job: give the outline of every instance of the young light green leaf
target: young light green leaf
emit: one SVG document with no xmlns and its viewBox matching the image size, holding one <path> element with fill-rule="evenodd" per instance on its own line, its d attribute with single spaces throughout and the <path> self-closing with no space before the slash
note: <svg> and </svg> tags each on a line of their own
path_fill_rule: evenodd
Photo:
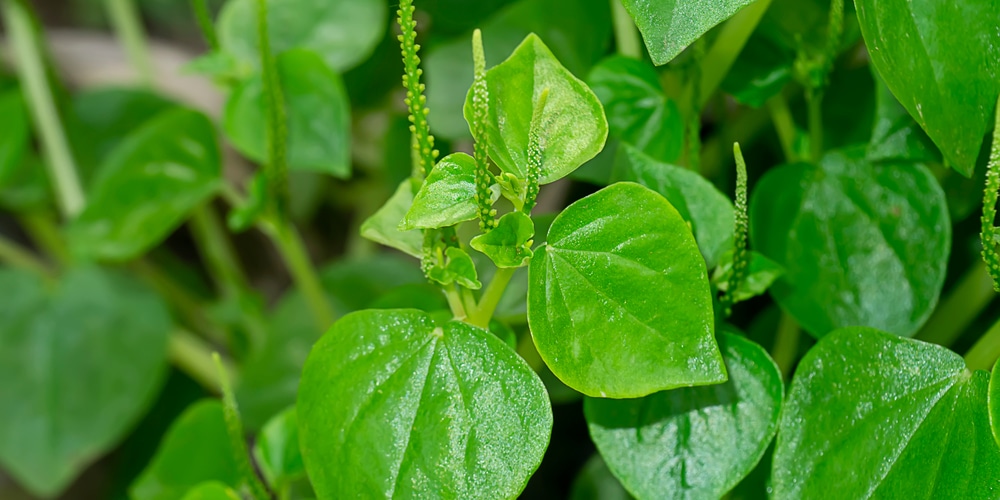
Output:
<svg viewBox="0 0 1000 500">
<path fill-rule="evenodd" d="M 253 454 L 255 460 L 268 483 L 276 491 L 281 491 L 283 487 L 292 481 L 305 476 L 306 472 L 299 446 L 299 430 L 296 411 L 294 405 L 273 417 L 261 430 L 254 445 Z"/>
<path fill-rule="evenodd" d="M 282 91 L 287 108 L 289 168 L 326 173 L 341 178 L 349 177 L 351 173 L 350 148 L 350 104 L 340 76 L 329 68 L 319 55 L 308 50 L 295 49 L 279 54 L 276 62 Z M 239 151 L 258 162 L 264 162 L 267 158 L 265 135 L 267 129 L 264 104 L 265 99 L 261 76 L 258 74 L 244 82 L 232 92 L 226 105 L 223 123 L 227 135 Z"/>
<path fill-rule="evenodd" d="M 763 348 L 741 336 L 723 334 L 718 337 L 729 374 L 729 381 L 720 385 L 678 389 L 656 393 L 640 399 L 622 400 L 586 398 L 584 406 L 591 436 L 608 466 L 629 492 L 639 498 L 720 498 L 751 472 L 761 458 L 776 433 L 784 390 L 781 373 Z"/>
<path fill-rule="evenodd" d="M 497 227 L 488 233 L 482 234 L 475 237 L 470 241 L 470 246 L 489 257 L 497 267 L 506 268 L 520 267 L 526 265 L 533 254 L 531 249 L 534 232 L 534 225 L 530 217 L 523 212 L 510 212 L 499 219 Z"/>
<path fill-rule="evenodd" d="M 340 319 L 312 350 L 305 366 L 297 405 L 303 458 L 318 498 L 364 497 L 381 498 L 437 496 L 451 498 L 512 498 L 518 494 L 538 465 L 550 439 L 552 412 L 542 383 L 523 359 L 489 332 L 458 322 L 435 323 L 427 314 L 413 310 L 367 311 L 353 313 Z"/>
<path fill-rule="evenodd" d="M 690 225 L 709 269 L 716 267 L 724 253 L 731 250 L 733 245 L 734 209 L 732 202 L 709 181 L 697 173 L 685 168 L 659 162 L 628 145 L 621 145 L 618 150 L 615 169 L 618 180 L 636 182 L 655 191 L 667 199 Z"/>
<path fill-rule="evenodd" d="M 1000 91 L 1000 32 L 995 2 L 991 0 L 933 0 L 922 2 L 881 2 L 874 0 L 856 0 L 857 11 L 863 35 L 873 64 L 891 91 L 939 148 L 950 165 L 965 176 L 971 176 L 986 132 L 989 128 L 994 102 Z"/>
<path fill-rule="evenodd" d="M 541 124 L 540 141 L 544 155 L 539 180 L 540 184 L 550 183 L 567 175 L 598 153 L 603 148 L 608 132 L 608 125 L 601 103 L 588 87 L 564 68 L 538 36 L 530 33 L 507 60 L 487 72 L 487 82 L 490 102 L 487 124 L 487 138 L 476 137 L 477 140 L 488 140 L 491 157 L 501 170 L 512 173 L 523 179 L 527 178 L 530 124 L 541 93 L 548 88 L 546 105 L 539 119 Z M 472 92 L 467 95 L 464 112 L 467 121 L 471 123 L 473 113 Z"/>
<path fill-rule="evenodd" d="M 89 267 L 70 270 L 53 289 L 24 271 L 0 269 L 0 289 L 7 291 L 0 305 L 0 391 L 0 464 L 18 483 L 37 496 L 52 497 L 61 492 L 89 464 L 120 441 L 154 401 L 166 369 L 167 336 L 172 327 L 168 309 L 157 296 L 124 274 Z"/>
<path fill-rule="evenodd" d="M 645 187 L 631 183 L 617 183 L 572 204 L 557 217 L 548 232 L 548 243 L 537 250 L 529 269 L 528 320 L 538 353 L 556 376 L 573 389 L 593 397 L 634 398 L 677 387 L 720 383 L 726 380 L 725 368 L 714 338 L 713 306 L 704 263 L 686 222 L 666 199 Z"/>
<path fill-rule="evenodd" d="M 415 196 L 412 205 L 400 224 L 400 230 L 406 230 L 445 227 L 476 218 L 477 205 L 476 200 L 476 161 L 466 153 L 454 153 L 440 160 L 433 168 Z M 490 203 L 496 200 L 499 193 L 498 188 L 487 188 L 486 192 L 491 193 Z"/>
<path fill-rule="evenodd" d="M 400 230 L 399 225 L 406 215 L 413 203 L 420 182 L 411 179 L 407 179 L 402 182 L 389 200 L 374 214 L 363 223 L 360 230 L 363 237 L 381 244 L 391 247 L 418 258 L 423 255 L 423 236 L 419 230 Z"/>
<path fill-rule="evenodd" d="M 214 481 L 231 488 L 238 488 L 240 483 L 239 467 L 235 460 L 235 452 L 228 437 L 222 404 L 218 400 L 210 399 L 195 403 L 173 422 L 151 462 L 129 488 L 130 497 L 136 500 L 172 500 L 183 497 L 185 493 L 205 482 Z"/>
<path fill-rule="evenodd" d="M 951 226 L 944 194 L 932 174 L 923 165 L 889 163 L 873 165 L 864 160 L 863 147 L 828 154 L 819 165 L 795 164 L 770 170 L 757 185 L 751 201 L 751 240 L 755 249 L 785 268 L 785 274 L 771 288 L 772 297 L 809 332 L 818 338 L 839 327 L 855 325 L 872 326 L 903 336 L 912 336 L 932 312 L 943 284 L 951 241 Z"/>
<path fill-rule="evenodd" d="M 636 148 L 652 158 L 662 162 L 674 162 L 678 160 L 683 149 L 684 121 L 676 104 L 673 100 L 665 96 L 655 69 L 646 62 L 622 56 L 613 56 L 602 61 L 591 70 L 587 82 L 602 103 L 608 118 L 611 136 Z"/>
<path fill-rule="evenodd" d="M 448 285 L 453 283 L 457 283 L 466 288 L 477 290 L 483 286 L 478 279 L 477 272 L 473 260 L 463 249 L 456 247 L 448 247 L 445 251 L 445 262 L 443 266 L 436 266 L 430 269 L 427 274 L 429 279 L 442 285 Z"/>
<path fill-rule="evenodd" d="M 759 253 L 750 250 L 749 255 L 749 262 L 746 276 L 731 295 L 734 303 L 741 302 L 762 294 L 780 277 L 785 273 L 783 267 Z M 729 293 L 729 284 L 733 266 L 732 251 L 724 253 L 712 276 L 712 282 L 716 287 L 720 291 Z"/>
<path fill-rule="evenodd" d="M 996 498 L 1000 490 L 1000 451 L 990 432 L 986 403 L 988 379 L 987 372 L 968 372 L 961 357 L 942 347 L 899 337 L 870 328 L 852 327 L 838 330 L 825 337 L 800 361 L 782 415 L 774 458 L 772 481 L 774 498 L 822 498 L 833 492 L 845 498 Z"/>
<path fill-rule="evenodd" d="M 87 207 L 69 227 L 69 239 L 75 251 L 83 255 L 112 260 L 126 260 L 136 257 L 164 239 L 184 220 L 188 213 L 211 197 L 220 186 L 221 164 L 213 126 L 206 116 L 194 111 L 180 109 L 169 111 L 148 122 L 122 142 L 101 167 L 90 187 Z"/>
<path fill-rule="evenodd" d="M 634 20 L 643 36 L 645 44 L 654 64 L 663 65 L 671 60 L 710 29 L 734 15 L 740 10 L 753 2 L 753 0 L 706 0 L 695 2 L 680 0 L 621 0 L 629 14 Z"/>
<path fill-rule="evenodd" d="M 377 0 L 268 0 L 268 23 L 271 27 L 269 39 L 274 54 L 279 54 L 290 49 L 303 48 L 323 55 L 325 62 L 336 71 L 346 71 L 367 58 L 384 35 L 387 24 L 387 8 L 384 2 Z M 231 53 L 245 64 L 255 66 L 259 64 L 256 7 L 256 0 L 229 0 L 219 14 L 218 27 L 219 42 L 222 49 Z"/>
<path fill-rule="evenodd" d="M 191 489 L 183 496 L 182 500 L 241 500 L 240 496 L 232 489 L 220 482 L 216 481 L 209 481 L 200 484 Z"/>
</svg>

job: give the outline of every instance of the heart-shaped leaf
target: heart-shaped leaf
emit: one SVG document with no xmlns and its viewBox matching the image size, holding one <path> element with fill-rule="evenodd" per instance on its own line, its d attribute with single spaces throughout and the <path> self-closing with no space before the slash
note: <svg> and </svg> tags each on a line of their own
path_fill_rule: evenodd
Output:
<svg viewBox="0 0 1000 500">
<path fill-rule="evenodd" d="M 438 228 L 445 227 L 476 218 L 477 209 L 475 179 L 476 164 L 472 157 L 464 153 L 454 153 L 440 160 L 430 172 L 414 198 L 413 203 L 400 225 L 400 229 L 405 230 L 424 228 Z"/>
<path fill-rule="evenodd" d="M 130 135 L 114 151 L 100 168 L 90 187 L 87 207 L 69 227 L 69 237 L 75 251 L 83 255 L 112 260 L 127 260 L 135 257 L 162 241 L 182 222 L 191 211 L 211 197 L 220 186 L 221 164 L 213 126 L 207 117 L 192 110 L 178 109 L 163 113 Z"/>
<path fill-rule="evenodd" d="M 172 326 L 168 311 L 158 297 L 125 275 L 94 268 L 71 269 L 51 290 L 33 275 L 0 268 L 0 289 L 6 292 L 0 304 L 0 407 L 0 464 L 24 487 L 38 496 L 51 497 L 59 493 L 90 463 L 121 440 L 152 403 L 160 387 L 166 367 L 167 336 Z"/>
<path fill-rule="evenodd" d="M 529 267 L 528 319 L 534 342 L 542 358 L 556 376 L 573 389 L 593 397 L 633 398 L 676 387 L 721 383 L 727 380 L 724 365 L 714 338 L 713 306 L 704 262 L 687 223 L 666 199 L 645 187 L 632 183 L 616 183 L 570 205 L 557 217 L 548 231 L 547 244 L 537 249 Z"/>
<path fill-rule="evenodd" d="M 968 371 L 961 357 L 942 347 L 899 337 L 869 328 L 852 327 L 836 331 L 824 338 L 803 358 L 796 371 L 782 415 L 773 464 L 772 486 L 774 498 L 826 498 L 833 492 L 844 498 L 996 498 L 1000 491 L 1000 449 L 990 433 L 987 400 L 988 373 Z"/>
<path fill-rule="evenodd" d="M 638 498 L 720 498 L 753 470 L 773 438 L 777 429 L 784 388 L 780 371 L 762 347 L 740 336 L 722 333 L 719 338 L 730 379 L 724 384 L 659 392 L 640 399 L 622 400 L 586 398 L 584 408 L 591 436 L 609 468 L 628 490 Z"/>
<path fill-rule="evenodd" d="M 679 0 L 621 0 L 623 5 L 635 22 L 643 36 L 646 47 L 655 65 L 665 64 L 681 53 L 684 49 L 712 28 L 735 14 L 755 0 L 701 0 L 697 1 Z"/>
<path fill-rule="evenodd" d="M 487 233 L 476 236 L 470 242 L 470 246 L 489 257 L 497 267 L 505 268 L 520 267 L 526 264 L 533 254 L 531 249 L 532 239 L 534 235 L 534 225 L 530 217 L 522 212 L 511 212 L 500 218 L 497 227 Z"/>
<path fill-rule="evenodd" d="M 936 0 L 900 2 L 872 0 L 855 0 L 862 32 L 872 63 L 891 91 L 939 148 L 950 165 L 965 176 L 971 176 L 985 135 L 990 126 L 997 97 L 1000 92 L 1000 20 L 994 0 Z"/>
<path fill-rule="evenodd" d="M 328 67 L 320 56 L 308 50 L 296 49 L 281 53 L 277 58 L 277 69 L 287 110 L 288 142 L 288 162 L 291 169 L 320 172 L 343 178 L 349 177 L 351 173 L 350 148 L 350 104 L 340 76 Z M 224 129 L 236 148 L 258 163 L 266 160 L 266 136 L 267 123 L 264 113 L 266 106 L 261 78 L 258 74 L 239 85 L 231 94 L 225 110 Z"/>
<path fill-rule="evenodd" d="M 772 297 L 809 332 L 819 338 L 835 328 L 858 325 L 874 327 L 903 336 L 912 336 L 928 317 L 937 302 L 943 284 L 951 241 L 951 227 L 944 193 L 932 174 L 923 165 L 890 163 L 872 165 L 865 160 L 863 147 L 828 154 L 818 166 L 803 164 L 789 165 L 770 170 L 755 187 L 751 201 L 751 246 L 785 268 L 785 274 L 771 288 Z"/>
<path fill-rule="evenodd" d="M 601 103 L 588 87 L 564 68 L 538 36 L 530 33 L 507 60 L 487 71 L 486 77 L 489 94 L 489 108 L 487 120 L 487 136 L 476 140 L 488 140 L 490 156 L 503 171 L 512 173 L 522 179 L 527 179 L 529 129 L 540 94 L 548 89 L 543 111 L 539 114 L 542 157 L 539 184 L 549 183 L 564 177 L 601 151 L 608 134 L 608 125 Z M 472 91 L 467 94 L 464 113 L 467 122 L 472 123 Z"/>
<path fill-rule="evenodd" d="M 312 350 L 304 368 L 298 402 L 300 441 L 307 471 L 319 498 L 363 497 L 368 498 L 424 497 L 469 498 L 512 498 L 520 492 L 540 462 L 549 440 L 553 417 L 543 384 L 523 359 L 492 334 L 460 322 L 435 323 L 427 314 L 414 310 L 364 311 L 342 317 Z"/>
<path fill-rule="evenodd" d="M 388 23 L 386 3 L 380 0 L 267 0 L 267 11 L 270 45 L 273 52 L 279 54 L 289 49 L 302 48 L 321 54 L 328 65 L 338 71 L 346 71 L 367 58 L 384 35 Z M 222 48 L 247 65 L 259 65 L 257 18 L 257 0 L 229 0 L 219 14 L 218 27 L 219 42 Z"/>
</svg>

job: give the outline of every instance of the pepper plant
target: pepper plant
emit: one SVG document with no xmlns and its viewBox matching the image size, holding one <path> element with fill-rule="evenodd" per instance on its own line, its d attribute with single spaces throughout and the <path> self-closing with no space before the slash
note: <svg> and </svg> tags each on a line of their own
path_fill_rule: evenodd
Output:
<svg viewBox="0 0 1000 500">
<path fill-rule="evenodd" d="M 185 70 L 213 81 L 226 97 L 223 109 L 199 109 L 168 96 L 132 0 L 107 0 L 101 5 L 136 74 L 130 87 L 72 88 L 63 81 L 29 1 L 0 0 L 12 74 L 0 74 L 0 381 L 0 497 L 87 496 L 153 499 L 444 498 L 1000 498 L 1000 316 L 989 307 L 1000 287 L 1000 232 L 995 221 L 1000 173 L 1000 17 L 991 0 L 709 0 L 422 0 L 226 0 L 217 12 L 204 0 L 185 5 L 208 50 Z M 256 165 L 241 179 L 236 155 Z"/>
</svg>

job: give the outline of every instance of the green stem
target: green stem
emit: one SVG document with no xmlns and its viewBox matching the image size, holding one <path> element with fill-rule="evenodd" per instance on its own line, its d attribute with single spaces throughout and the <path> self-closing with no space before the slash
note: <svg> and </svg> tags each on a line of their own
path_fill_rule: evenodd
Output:
<svg viewBox="0 0 1000 500">
<path fill-rule="evenodd" d="M 799 324 L 788 314 L 783 312 L 779 321 L 774 345 L 772 351 L 772 357 L 786 380 L 790 377 L 797 357 L 800 332 Z"/>
<path fill-rule="evenodd" d="M 221 386 L 224 409 L 224 417 L 228 435 L 232 445 L 233 457 L 237 464 L 243 483 L 250 491 L 250 497 L 257 500 L 262 500 L 272 498 L 258 476 L 255 468 L 252 463 L 246 440 L 243 426 L 234 392 L 228 376 L 229 370 L 223 364 L 219 355 L 216 351 L 212 356 Z"/>
<path fill-rule="evenodd" d="M 812 162 L 818 163 L 822 157 L 823 151 L 823 136 L 822 109 L 823 91 L 819 89 L 809 89 L 806 94 L 808 107 L 808 115 L 810 142 L 810 158 Z"/>
<path fill-rule="evenodd" d="M 211 14 L 205 0 L 191 0 L 191 6 L 202 34 L 209 48 L 214 51 L 219 49 L 219 45 L 217 35 Z"/>
<path fill-rule="evenodd" d="M 105 7 L 118 40 L 124 47 L 131 64 L 143 86 L 154 87 L 155 78 L 151 59 L 140 17 L 133 0 L 105 0 Z"/>
<path fill-rule="evenodd" d="M 297 230 L 289 225 L 279 223 L 275 225 L 270 223 L 261 226 L 276 245 L 286 264 L 298 289 L 302 292 L 318 327 L 324 332 L 335 320 L 335 315 L 328 300 L 301 238 Z"/>
<path fill-rule="evenodd" d="M 132 270 L 159 294 L 164 298 L 177 315 L 189 327 L 210 339 L 219 342 L 225 342 L 227 338 L 226 332 L 212 321 L 205 313 L 202 301 L 190 295 L 189 291 L 178 284 L 161 270 L 144 259 L 138 259 L 131 264 Z"/>
<path fill-rule="evenodd" d="M 637 59 L 641 59 L 643 55 L 641 42 L 637 28 L 634 22 L 621 2 L 621 0 L 610 0 L 611 6 L 615 40 L 618 52 L 623 56 Z"/>
<path fill-rule="evenodd" d="M 16 243 L 0 235 L 0 262 L 3 262 L 13 267 L 27 270 L 46 278 L 50 278 L 54 277 L 54 273 L 52 269 L 30 251 L 22 247 Z"/>
<path fill-rule="evenodd" d="M 989 371 L 1000 356 L 1000 319 L 998 319 L 965 355 L 965 360 L 966 364 L 970 370 L 985 370 Z"/>
<path fill-rule="evenodd" d="M 796 150 L 795 143 L 798 132 L 790 111 L 786 100 L 783 94 L 779 93 L 767 101 L 766 105 L 779 139 L 786 162 L 792 163 L 799 160 Z"/>
<path fill-rule="evenodd" d="M 491 281 L 487 286 L 482 295 L 478 305 L 466 321 L 470 324 L 483 328 L 487 328 L 494 312 L 517 268 L 498 268 Z"/>
<path fill-rule="evenodd" d="M 31 14 L 21 0 L 3 0 L 3 15 L 9 42 L 16 60 L 17 69 L 32 117 L 46 154 L 50 177 L 54 181 L 58 203 L 64 217 L 68 219 L 75 217 L 85 206 L 85 197 L 78 178 L 74 160 L 60 120 L 43 64 L 44 59 L 39 39 L 36 35 Z"/>
<path fill-rule="evenodd" d="M 201 339 L 185 331 L 179 330 L 172 333 L 169 338 L 168 349 L 168 356 L 174 366 L 198 382 L 206 389 L 217 394 L 221 393 L 221 383 L 218 372 L 212 357 L 212 347 Z"/>
<path fill-rule="evenodd" d="M 725 23 L 703 61 L 703 72 L 700 83 L 700 107 L 705 105 L 722 82 L 743 49 L 747 41 L 756 28 L 770 4 L 772 0 L 758 0 L 742 10 Z"/>
<path fill-rule="evenodd" d="M 938 306 L 928 321 L 914 338 L 944 346 L 950 346 L 955 342 L 995 296 L 992 279 L 987 271 L 985 263 L 978 260 L 962 277 L 946 298 Z"/>
<path fill-rule="evenodd" d="M 448 303 L 455 319 L 460 320 L 466 319 L 467 313 L 463 301 L 456 285 L 453 283 L 445 287 L 445 292 Z"/>
</svg>

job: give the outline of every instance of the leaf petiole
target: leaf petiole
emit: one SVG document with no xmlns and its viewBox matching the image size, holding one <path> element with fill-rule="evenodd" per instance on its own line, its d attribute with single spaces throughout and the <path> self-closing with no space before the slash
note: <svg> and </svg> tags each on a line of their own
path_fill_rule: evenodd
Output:
<svg viewBox="0 0 1000 500">
<path fill-rule="evenodd" d="M 492 279 L 484 291 L 477 306 L 467 319 L 467 323 L 483 328 L 487 328 L 495 310 L 517 268 L 498 268 Z"/>
</svg>

